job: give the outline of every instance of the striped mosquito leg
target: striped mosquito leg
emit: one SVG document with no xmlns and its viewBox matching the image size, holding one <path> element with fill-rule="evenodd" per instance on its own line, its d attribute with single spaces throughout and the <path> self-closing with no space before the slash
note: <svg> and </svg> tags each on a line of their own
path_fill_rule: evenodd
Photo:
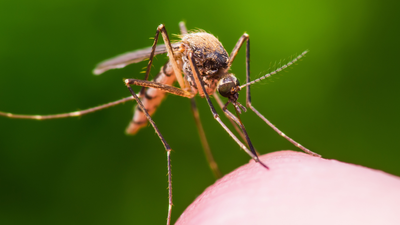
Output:
<svg viewBox="0 0 400 225">
<path fill-rule="evenodd" d="M 203 148 L 205 154 L 209 165 L 216 179 L 217 178 L 218 179 L 222 177 L 221 173 L 215 160 L 210 149 L 205 133 L 203 127 L 201 123 L 199 112 L 194 98 L 190 98 L 191 104 L 191 108 L 196 125 L 200 138 Z"/>
<path fill-rule="evenodd" d="M 186 90 L 185 82 L 184 81 L 181 71 L 178 67 L 173 51 L 169 37 L 165 27 L 162 23 L 161 25 L 159 25 L 157 29 L 160 31 L 161 31 L 162 36 L 167 50 L 169 59 L 174 72 L 176 78 L 178 82 L 180 87 L 184 90 Z"/>
<path fill-rule="evenodd" d="M 266 123 L 280 135 L 285 138 L 290 142 L 305 152 L 309 154 L 314 156 L 321 157 L 320 155 L 311 151 L 300 144 L 289 137 L 287 136 L 282 132 L 268 120 L 252 106 L 251 102 L 250 85 L 249 85 L 247 86 L 246 87 L 246 106 L 248 107 L 252 110 Z M 250 80 L 250 41 L 248 38 L 246 48 L 246 82 L 247 84 L 251 83 Z M 282 71 L 281 70 L 286 68 L 291 65 L 305 54 L 308 52 L 306 51 L 299 56 L 291 62 L 278 69 L 278 70 L 274 73 Z M 256 82 L 258 81 L 254 81 L 252 82 Z"/>
<path fill-rule="evenodd" d="M 21 119 L 42 120 L 56 119 L 72 117 L 78 117 L 86 114 L 91 113 L 107 108 L 120 104 L 125 102 L 134 100 L 135 99 L 131 96 L 112 102 L 108 103 L 95 107 L 84 110 L 66 113 L 57 114 L 49 115 L 32 115 L 16 114 L 5 112 L 1 112 L 0 110 L 0 116 L 2 116 L 10 118 Z"/>
<path fill-rule="evenodd" d="M 259 159 L 255 151 L 250 144 L 250 150 L 233 134 L 227 126 L 223 123 L 215 109 L 205 89 L 204 85 L 201 80 L 199 71 L 198 70 L 195 63 L 192 53 L 190 51 L 189 55 L 189 59 L 190 65 L 194 76 L 195 82 L 196 80 L 197 86 L 201 87 L 204 93 L 204 95 L 210 108 L 213 115 L 214 119 L 218 121 L 218 122 L 232 138 L 248 155 L 265 168 L 268 169 L 268 167 L 261 161 Z"/>
<path fill-rule="evenodd" d="M 161 103 L 165 96 L 165 92 L 159 89 L 151 88 L 147 88 L 141 98 L 144 106 L 147 111 L 150 115 L 153 115 L 157 108 Z M 147 125 L 147 120 L 146 116 L 138 106 L 136 106 L 135 111 L 133 117 L 126 130 L 126 133 L 132 135 L 136 134 L 141 128 Z M 154 80 L 154 82 L 161 83 L 169 85 L 172 85 L 175 80 L 175 76 L 173 76 L 174 72 L 171 65 L 167 62 L 161 69 L 159 73 Z M 144 90 L 144 85 L 141 90 Z"/>
<path fill-rule="evenodd" d="M 172 178 L 171 165 L 170 154 L 172 150 L 158 129 L 155 123 L 147 111 L 139 98 L 132 89 L 129 85 L 129 81 L 125 80 L 126 85 L 133 97 L 136 101 L 138 106 L 145 115 L 159 137 L 167 153 L 167 159 L 168 179 L 168 187 L 169 193 L 168 191 L 169 199 L 169 203 L 167 221 L 167 225 L 171 224 L 170 223 L 171 217 L 171 212 L 173 204 L 172 197 Z"/>
</svg>

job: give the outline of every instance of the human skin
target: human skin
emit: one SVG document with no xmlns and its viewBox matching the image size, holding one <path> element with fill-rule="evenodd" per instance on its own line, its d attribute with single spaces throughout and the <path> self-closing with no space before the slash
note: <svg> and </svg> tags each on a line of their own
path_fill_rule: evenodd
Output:
<svg viewBox="0 0 400 225">
<path fill-rule="evenodd" d="M 311 225 L 350 224 L 354 225 L 383 224 L 387 225 L 400 224 L 400 178 L 381 171 L 342 162 L 336 160 L 314 157 L 303 153 L 290 151 L 281 151 L 260 156 L 260 159 L 271 169 L 267 170 L 253 161 L 228 174 L 206 189 L 184 212 L 175 225 L 191 224 L 202 225 L 227 224 L 231 225 L 240 224 L 281 224 Z"/>
</svg>

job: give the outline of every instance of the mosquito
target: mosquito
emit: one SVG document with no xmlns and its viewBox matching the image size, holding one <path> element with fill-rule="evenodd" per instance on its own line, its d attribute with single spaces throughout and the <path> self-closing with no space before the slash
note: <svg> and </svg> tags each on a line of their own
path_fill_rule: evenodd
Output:
<svg viewBox="0 0 400 225">
<path fill-rule="evenodd" d="M 159 137 L 167 153 L 168 189 L 169 202 L 167 218 L 167 225 L 170 224 L 173 203 L 172 199 L 171 166 L 170 158 L 171 148 L 161 133 L 151 117 L 167 93 L 190 98 L 192 111 L 203 147 L 210 167 L 216 178 L 222 177 L 218 167 L 212 156 L 200 119 L 199 114 L 194 98 L 197 94 L 205 98 L 209 106 L 213 117 L 231 137 L 249 156 L 263 167 L 269 169 L 260 159 L 240 118 L 240 114 L 248 109 L 238 102 L 239 92 L 246 87 L 246 106 L 250 109 L 280 135 L 305 152 L 318 157 L 321 156 L 304 147 L 283 133 L 251 105 L 250 86 L 279 72 L 292 65 L 305 55 L 307 50 L 279 68 L 252 81 L 250 79 L 250 41 L 249 36 L 246 32 L 241 36 L 229 55 L 217 38 L 211 34 L 201 31 L 188 32 L 185 25 L 182 21 L 179 25 L 181 30 L 180 41 L 172 43 L 163 24 L 158 26 L 152 47 L 127 53 L 107 60 L 97 65 L 92 73 L 99 75 L 111 69 L 122 68 L 133 63 L 149 60 L 146 71 L 144 80 L 132 79 L 124 79 L 125 84 L 132 96 L 85 110 L 66 113 L 49 115 L 25 115 L 0 112 L 0 116 L 12 118 L 42 120 L 81 116 L 128 101 L 135 100 L 137 103 L 133 117 L 125 132 L 129 134 L 135 134 L 149 122 Z M 241 85 L 236 77 L 229 70 L 238 52 L 244 43 L 246 43 L 246 83 Z M 160 70 L 158 74 L 152 81 L 148 80 L 154 56 L 167 53 L 169 60 Z M 222 121 L 209 96 L 213 95 L 218 104 L 244 141 L 244 145 Z M 139 93 L 134 92 L 130 85 L 136 85 L 142 87 Z M 160 32 L 165 43 L 157 45 Z M 236 114 L 231 113 L 227 107 L 232 104 Z M 227 99 L 224 105 L 217 93 Z M 179 87 L 173 86 L 176 81 Z"/>
</svg>

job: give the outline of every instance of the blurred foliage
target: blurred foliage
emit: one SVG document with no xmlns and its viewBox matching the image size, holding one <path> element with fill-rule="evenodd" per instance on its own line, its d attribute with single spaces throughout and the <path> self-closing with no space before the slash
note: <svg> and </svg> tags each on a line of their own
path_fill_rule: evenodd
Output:
<svg viewBox="0 0 400 225">
<path fill-rule="evenodd" d="M 201 28 L 217 36 L 229 52 L 244 31 L 251 35 L 251 69 L 253 79 L 267 72 L 272 64 L 309 49 L 307 56 L 294 67 L 272 79 L 252 87 L 253 105 L 288 135 L 324 157 L 361 165 L 400 175 L 398 136 L 400 124 L 398 55 L 399 51 L 399 1 L 294 1 L 154 1 L 150 3 L 145 1 L 43 0 L 36 1 L 18 0 L 14 1 L 0 1 L 0 110 L 14 113 L 33 114 L 49 114 L 73 111 L 103 104 L 130 95 L 121 79 L 131 77 L 141 78 L 146 61 L 96 77 L 90 74 L 97 62 L 118 54 L 151 45 L 157 26 L 163 22 L 171 34 L 179 34 L 178 21 L 185 20 L 189 29 Z M 136 136 L 126 136 L 123 131 L 131 118 L 134 104 L 131 102 L 82 117 L 48 121 L 13 120 L 0 117 L 0 224 L 164 224 L 167 211 L 167 199 L 166 154 L 153 129 L 149 127 L 140 131 Z M 205 160 L 190 110 L 189 100 L 169 95 L 153 117 L 174 151 L 172 155 L 174 199 L 173 220 L 214 180 Z M 197 98 L 200 112 L 211 147 L 223 172 L 227 173 L 249 161 L 249 157 L 239 148 L 213 119 L 204 100 Z M 257 150 L 264 153 L 285 149 L 298 150 L 272 130 L 250 111 L 241 116 Z M 242 49 L 231 69 L 243 83 L 245 79 L 245 57 Z M 158 55 L 152 73 L 154 77 L 167 57 Z M 243 94 L 239 100 L 244 104 L 245 99 Z"/>
</svg>

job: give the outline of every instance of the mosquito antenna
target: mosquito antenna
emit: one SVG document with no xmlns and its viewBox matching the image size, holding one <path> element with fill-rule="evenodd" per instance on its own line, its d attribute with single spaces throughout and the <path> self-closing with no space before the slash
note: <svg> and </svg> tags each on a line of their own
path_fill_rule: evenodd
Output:
<svg viewBox="0 0 400 225">
<path fill-rule="evenodd" d="M 250 82 L 240 86 L 240 90 L 241 89 L 245 87 L 253 84 L 271 76 L 280 72 L 290 66 L 296 62 L 305 55 L 308 51 L 307 49 L 306 51 L 305 51 L 292 60 L 290 61 L 286 64 L 265 75 Z"/>
</svg>

